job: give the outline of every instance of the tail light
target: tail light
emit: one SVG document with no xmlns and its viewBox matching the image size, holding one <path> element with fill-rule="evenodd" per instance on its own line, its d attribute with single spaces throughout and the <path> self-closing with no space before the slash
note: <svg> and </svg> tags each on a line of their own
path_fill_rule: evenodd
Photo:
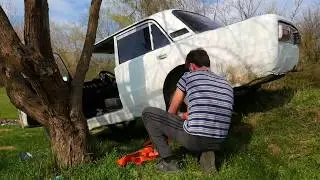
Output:
<svg viewBox="0 0 320 180">
<path fill-rule="evenodd" d="M 279 41 L 282 42 L 293 44 L 300 44 L 300 34 L 297 29 L 293 26 L 289 24 L 281 22 L 279 22 Z"/>
</svg>

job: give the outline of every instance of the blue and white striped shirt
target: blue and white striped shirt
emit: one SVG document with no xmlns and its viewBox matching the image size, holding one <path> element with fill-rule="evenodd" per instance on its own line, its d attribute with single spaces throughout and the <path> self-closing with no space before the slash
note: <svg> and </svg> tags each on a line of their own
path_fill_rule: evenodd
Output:
<svg viewBox="0 0 320 180">
<path fill-rule="evenodd" d="M 197 71 L 193 72 L 187 72 L 182 76 L 178 82 L 177 86 L 181 91 L 185 92 L 188 100 L 188 107 L 189 113 L 188 120 L 185 121 L 183 127 L 186 132 L 193 135 L 217 138 L 226 138 L 228 133 L 229 128 L 231 121 L 231 117 L 233 105 L 233 90 L 230 84 L 223 78 L 209 71 Z"/>
</svg>

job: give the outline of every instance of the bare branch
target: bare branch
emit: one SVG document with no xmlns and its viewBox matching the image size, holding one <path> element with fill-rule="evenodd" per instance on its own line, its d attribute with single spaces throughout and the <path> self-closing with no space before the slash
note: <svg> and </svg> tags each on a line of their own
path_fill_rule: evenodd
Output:
<svg viewBox="0 0 320 180">
<path fill-rule="evenodd" d="M 263 0 L 238 0 L 238 1 L 231 3 L 231 6 L 237 11 L 240 18 L 240 20 L 244 20 L 254 16 L 258 14 L 257 13 L 262 4 Z"/>
<path fill-rule="evenodd" d="M 300 9 L 303 2 L 303 0 L 295 0 L 295 7 L 291 15 L 291 20 L 293 20 L 297 15 L 298 14 Z"/>
</svg>

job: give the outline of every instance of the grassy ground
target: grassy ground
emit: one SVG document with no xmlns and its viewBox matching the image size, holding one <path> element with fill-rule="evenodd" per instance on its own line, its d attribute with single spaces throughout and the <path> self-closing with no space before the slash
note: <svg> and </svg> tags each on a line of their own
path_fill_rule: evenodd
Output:
<svg viewBox="0 0 320 180">
<path fill-rule="evenodd" d="M 154 170 L 155 161 L 141 166 L 129 165 L 125 168 L 120 168 L 115 164 L 116 159 L 127 153 L 134 151 L 140 147 L 146 136 L 144 129 L 139 125 L 134 129 L 125 132 L 107 133 L 96 136 L 98 147 L 95 161 L 89 164 L 59 171 L 55 171 L 50 154 L 49 145 L 43 133 L 42 128 L 22 129 L 15 127 L 0 127 L 0 175 L 1 179 L 40 179 L 53 177 L 57 174 L 67 179 L 198 179 L 319 179 L 320 156 L 320 65 L 307 67 L 301 72 L 291 73 L 280 80 L 266 84 L 258 91 L 248 96 L 236 99 L 236 113 L 233 118 L 233 123 L 230 134 L 225 147 L 219 154 L 220 170 L 218 174 L 213 176 L 202 173 L 196 162 L 196 158 L 191 154 L 186 154 L 176 145 L 175 151 L 181 156 L 185 169 L 182 173 L 168 174 L 160 173 Z M 31 152 L 34 157 L 28 160 L 20 160 L 18 152 Z"/>
<path fill-rule="evenodd" d="M 15 107 L 10 103 L 9 99 L 6 94 L 4 89 L 0 87 L 0 119 L 16 119 L 17 117 L 17 111 Z"/>
</svg>

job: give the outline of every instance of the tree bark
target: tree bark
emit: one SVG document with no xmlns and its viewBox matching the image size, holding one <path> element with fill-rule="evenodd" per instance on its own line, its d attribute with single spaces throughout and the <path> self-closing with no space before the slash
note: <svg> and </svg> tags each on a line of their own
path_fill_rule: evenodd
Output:
<svg viewBox="0 0 320 180">
<path fill-rule="evenodd" d="M 71 107 L 71 112 L 70 116 L 72 121 L 76 121 L 78 119 L 84 119 L 82 107 L 82 102 L 83 86 L 86 74 L 88 70 L 93 50 L 93 46 L 96 38 L 96 34 L 98 25 L 99 13 L 101 5 L 102 0 L 92 0 L 90 9 L 89 14 L 89 18 L 86 37 L 84 45 L 79 62 L 78 62 L 74 78 L 72 82 L 71 101 L 70 103 Z M 79 128 L 83 133 L 87 133 L 87 129 L 88 129 L 86 120 L 81 122 L 76 124 L 80 126 Z"/>
<path fill-rule="evenodd" d="M 82 111 L 82 91 L 85 75 L 88 69 L 96 36 L 100 8 L 102 0 L 92 0 L 89 16 L 87 35 L 75 76 L 71 84 L 63 81 L 53 55 L 50 39 L 50 34 L 48 8 L 47 0 L 25 0 L 25 25 L 24 38 L 25 44 L 22 43 L 13 29 L 5 13 L 0 6 L 0 77 L 6 89 L 11 102 L 18 108 L 22 110 L 49 130 L 51 141 L 51 148 L 59 166 L 69 166 L 79 164 L 89 160 L 87 150 L 88 127 Z"/>
<path fill-rule="evenodd" d="M 87 134 L 82 131 L 79 131 L 78 127 L 76 127 L 70 123 L 65 124 L 59 123 L 53 123 L 56 122 L 66 122 L 70 121 L 70 117 L 56 117 L 50 120 L 51 124 L 49 127 L 51 142 L 52 151 L 58 163 L 63 166 L 69 166 L 83 163 L 89 160 L 87 149 Z"/>
</svg>

